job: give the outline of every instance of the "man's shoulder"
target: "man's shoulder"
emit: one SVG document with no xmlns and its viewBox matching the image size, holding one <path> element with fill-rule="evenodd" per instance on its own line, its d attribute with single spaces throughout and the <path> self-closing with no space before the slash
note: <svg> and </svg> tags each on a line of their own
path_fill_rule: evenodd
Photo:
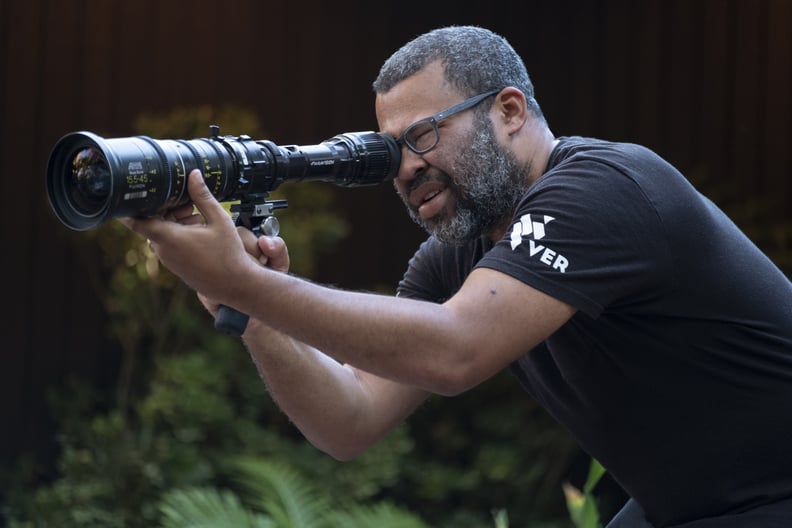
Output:
<svg viewBox="0 0 792 528">
<path fill-rule="evenodd" d="M 635 143 L 608 140 L 579 136 L 565 136 L 558 138 L 558 142 L 551 155 L 548 165 L 547 172 L 567 168 L 571 165 L 588 163 L 595 165 L 599 164 L 610 166 L 623 172 L 628 172 L 648 165 L 660 166 L 668 170 L 675 170 L 672 166 L 649 147 Z"/>
</svg>

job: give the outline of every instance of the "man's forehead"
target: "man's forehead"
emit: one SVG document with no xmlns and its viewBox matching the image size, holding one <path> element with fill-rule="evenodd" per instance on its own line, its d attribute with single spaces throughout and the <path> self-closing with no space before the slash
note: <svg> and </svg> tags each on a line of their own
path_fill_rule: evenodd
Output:
<svg viewBox="0 0 792 528">
<path fill-rule="evenodd" d="M 377 94 L 375 101 L 375 109 L 378 122 L 382 131 L 395 134 L 416 120 L 430 116 L 443 109 L 459 101 L 459 93 L 445 81 L 442 64 L 438 60 L 425 66 L 422 70 L 400 82 L 387 92 Z"/>
</svg>

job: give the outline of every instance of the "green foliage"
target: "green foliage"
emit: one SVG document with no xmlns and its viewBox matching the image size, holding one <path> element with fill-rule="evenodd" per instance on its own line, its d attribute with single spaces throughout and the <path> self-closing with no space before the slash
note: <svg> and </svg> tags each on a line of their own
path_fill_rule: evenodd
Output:
<svg viewBox="0 0 792 528">
<path fill-rule="evenodd" d="M 50 485 L 37 487 L 30 497 L 19 493 L 11 516 L 22 526 L 88 526 L 151 527 L 164 513 L 157 504 L 174 490 L 215 487 L 232 480 L 240 490 L 248 490 L 248 496 L 273 497 L 272 488 L 279 501 L 266 500 L 258 505 L 282 526 L 288 520 L 302 527 L 323 502 L 360 502 L 377 494 L 396 474 L 396 454 L 409 445 L 399 433 L 366 456 L 342 468 L 348 475 L 333 483 L 331 476 L 339 464 L 306 445 L 272 404 L 249 359 L 236 341 L 206 332 L 204 345 L 186 353 L 156 357 L 147 395 L 134 403 L 123 418 L 118 410 L 94 416 L 88 423 L 84 417 L 93 413 L 91 397 L 57 398 L 59 413 L 64 419 L 61 437 L 63 451 L 59 464 L 60 478 Z M 257 474 L 257 478 L 232 478 L 243 464 L 228 462 L 231 453 L 245 453 L 285 461 L 287 469 L 272 471 L 263 462 L 246 464 L 247 474 Z M 310 488 L 299 486 L 303 479 L 318 483 L 326 494 L 313 502 Z M 235 505 L 227 493 L 212 496 L 213 504 L 231 508 Z M 175 495 L 169 505 L 197 500 L 194 495 Z M 250 516 L 251 522 L 259 522 L 258 517 Z"/>
<path fill-rule="evenodd" d="M 590 464 L 588 476 L 582 491 L 575 488 L 568 484 L 564 484 L 564 491 L 570 516 L 576 528 L 601 528 L 602 524 L 594 493 L 595 487 L 605 473 L 604 467 L 596 460 L 592 459 Z"/>
<path fill-rule="evenodd" d="M 426 524 L 414 515 L 388 503 L 383 502 L 372 505 L 360 505 L 340 501 L 332 502 L 297 472 L 286 465 L 248 457 L 235 462 L 235 480 L 240 481 L 242 490 L 239 495 L 231 491 L 212 488 L 193 488 L 167 492 L 159 506 L 162 513 L 162 528 L 219 528 L 223 527 L 244 528 L 369 528 L 373 526 L 384 528 L 428 528 Z"/>
<path fill-rule="evenodd" d="M 428 528 L 427 524 L 414 515 L 388 502 L 380 502 L 371 506 L 361 506 L 347 512 L 337 512 L 329 516 L 329 522 L 328 527 L 369 528 L 375 526 L 379 528 Z"/>
<path fill-rule="evenodd" d="M 493 517 L 495 524 L 495 528 L 508 528 L 509 524 L 508 519 L 508 515 L 506 510 L 497 510 L 493 512 Z"/>
<path fill-rule="evenodd" d="M 168 492 L 164 497 L 160 505 L 160 510 L 162 514 L 162 528 L 276 528 L 276 524 L 266 515 L 253 512 L 246 508 L 238 497 L 233 492 L 211 488 L 191 488 L 183 490 L 179 489 Z"/>
<path fill-rule="evenodd" d="M 546 527 L 568 525 L 561 487 L 571 458 L 577 453 L 577 446 L 536 404 L 525 395 L 509 372 L 503 372 L 474 390 L 451 399 L 435 397 L 412 417 L 407 424 L 418 448 L 405 460 L 400 490 L 404 490 L 406 504 L 423 515 L 435 527 L 449 528 L 460 526 L 492 526 L 491 510 L 506 510 L 512 526 Z"/>
<path fill-rule="evenodd" d="M 289 467 L 270 462 L 249 459 L 239 464 L 245 470 L 238 479 L 251 499 L 275 521 L 275 525 L 282 528 L 321 528 L 323 516 L 330 508 L 326 497 L 315 492 L 309 484 L 294 470 Z"/>
</svg>

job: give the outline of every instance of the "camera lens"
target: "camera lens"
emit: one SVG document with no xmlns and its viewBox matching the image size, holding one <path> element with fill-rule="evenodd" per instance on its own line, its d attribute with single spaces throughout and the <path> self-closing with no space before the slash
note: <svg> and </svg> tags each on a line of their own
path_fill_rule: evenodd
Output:
<svg viewBox="0 0 792 528">
<path fill-rule="evenodd" d="M 71 202 L 82 214 L 93 215 L 100 211 L 106 202 L 111 192 L 111 174 L 107 160 L 102 152 L 97 147 L 88 147 L 77 152 L 73 158 L 72 165 L 72 175 L 70 183 L 67 187 Z"/>
<path fill-rule="evenodd" d="M 57 218 L 68 227 L 77 230 L 92 229 L 113 217 L 152 216 L 189 202 L 186 186 L 187 175 L 194 169 L 200 170 L 212 195 L 220 201 L 245 200 L 248 204 L 259 203 L 284 181 L 323 181 L 350 187 L 376 184 L 395 177 L 399 168 L 400 150 L 394 139 L 388 135 L 372 132 L 344 133 L 317 145 L 281 147 L 267 140 L 254 140 L 247 136 L 219 136 L 219 129 L 214 129 L 211 138 L 157 140 L 144 136 L 120 138 L 104 138 L 87 131 L 70 133 L 60 139 L 53 149 L 47 168 L 47 187 L 48 197 Z"/>
</svg>

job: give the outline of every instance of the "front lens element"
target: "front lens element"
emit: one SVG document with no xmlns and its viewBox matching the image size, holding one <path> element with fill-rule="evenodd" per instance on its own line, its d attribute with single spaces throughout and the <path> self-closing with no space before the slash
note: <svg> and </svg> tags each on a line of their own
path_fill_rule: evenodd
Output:
<svg viewBox="0 0 792 528">
<path fill-rule="evenodd" d="M 97 213 L 104 207 L 111 192 L 111 173 L 107 160 L 101 150 L 95 147 L 88 147 L 77 152 L 73 158 L 72 167 L 72 176 L 70 181 L 67 185 L 68 192 L 71 202 L 80 213 L 87 215 L 93 215 Z"/>
</svg>

